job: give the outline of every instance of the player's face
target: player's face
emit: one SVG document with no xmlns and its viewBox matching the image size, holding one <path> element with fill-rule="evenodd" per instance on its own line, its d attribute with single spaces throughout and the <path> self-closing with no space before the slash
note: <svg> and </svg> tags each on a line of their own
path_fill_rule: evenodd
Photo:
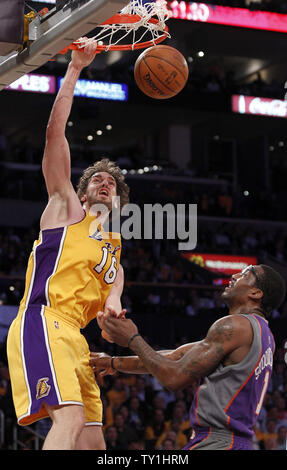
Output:
<svg viewBox="0 0 287 470">
<path fill-rule="evenodd" d="M 115 178 L 110 174 L 106 172 L 98 172 L 93 175 L 90 180 L 86 192 L 86 199 L 90 208 L 93 204 L 99 203 L 104 204 L 111 210 L 112 206 L 112 198 L 117 196 L 117 187 Z"/>
<path fill-rule="evenodd" d="M 227 301 L 231 299 L 235 299 L 244 298 L 248 299 L 248 295 L 250 288 L 257 286 L 260 282 L 258 276 L 258 271 L 259 267 L 250 265 L 242 271 L 233 275 L 232 276 L 228 286 L 224 290 L 223 295 L 222 293 L 222 298 Z"/>
</svg>

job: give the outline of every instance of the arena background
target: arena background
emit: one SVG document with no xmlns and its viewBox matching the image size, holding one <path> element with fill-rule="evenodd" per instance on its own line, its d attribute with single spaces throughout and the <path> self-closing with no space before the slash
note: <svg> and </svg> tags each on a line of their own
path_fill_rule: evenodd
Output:
<svg viewBox="0 0 287 470">
<path fill-rule="evenodd" d="M 178 251 L 177 240 L 124 240 L 122 260 L 126 277 L 123 304 L 147 341 L 156 348 L 166 349 L 202 338 L 213 321 L 226 313 L 219 294 L 230 274 L 246 263 L 265 263 L 275 267 L 286 279 L 287 269 L 286 179 L 287 175 L 287 103 L 285 96 L 287 45 L 287 1 L 231 0 L 208 3 L 169 2 L 175 16 L 168 21 L 171 37 L 165 43 L 180 50 L 188 61 L 190 73 L 186 88 L 174 99 L 157 101 L 142 94 L 134 82 L 133 65 L 141 51 L 101 54 L 83 74 L 82 96 L 76 96 L 67 128 L 67 137 L 71 146 L 73 183 L 77 183 L 81 170 L 104 155 L 117 162 L 123 170 L 131 189 L 131 202 L 141 205 L 148 203 L 198 204 L 197 247 L 191 252 Z M 47 419 L 25 430 L 17 426 L 12 402 L 6 352 L 6 339 L 9 326 L 16 313 L 23 292 L 26 263 L 34 240 L 38 237 L 39 219 L 47 198 L 41 167 L 46 125 L 59 83 L 65 72 L 69 55 L 60 55 L 6 90 L 0 91 L 0 263 L 0 449 L 39 449 L 50 424 Z M 193 393 L 192 388 L 175 394 L 169 393 L 149 376 L 138 377 L 122 375 L 106 377 L 101 387 L 105 411 L 105 430 L 108 449 L 180 449 L 189 437 L 188 409 Z M 287 375 L 284 357 L 287 338 L 287 302 L 279 310 L 273 312 L 270 323 L 277 345 L 273 377 L 260 416 L 254 439 L 254 450 L 286 449 L 287 409 Z M 84 332 L 93 350 L 122 355 L 130 352 L 102 341 L 96 322 L 92 322 Z M 53 2 L 28 1 L 24 12 L 54 7 Z M 209 22 L 212 12 L 227 21 L 223 24 Z M 267 30 L 265 21 L 272 11 L 273 30 Z M 248 14 L 249 28 L 240 22 Z M 235 16 L 241 26 L 229 26 Z"/>
</svg>

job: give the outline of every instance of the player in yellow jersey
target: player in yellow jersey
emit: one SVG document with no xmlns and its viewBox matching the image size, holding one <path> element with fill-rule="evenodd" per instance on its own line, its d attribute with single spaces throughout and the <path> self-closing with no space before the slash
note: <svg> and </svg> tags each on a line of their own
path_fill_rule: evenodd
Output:
<svg viewBox="0 0 287 470">
<path fill-rule="evenodd" d="M 120 234 L 104 232 L 102 225 L 104 221 L 98 218 L 99 212 L 92 214 L 91 209 L 95 204 L 102 204 L 107 208 L 106 217 L 110 214 L 115 196 L 119 196 L 121 206 L 128 202 L 129 191 L 119 167 L 105 158 L 87 169 L 80 180 L 77 194 L 73 187 L 70 178 L 71 167 L 69 146 L 65 136 L 65 128 L 72 107 L 74 89 L 82 69 L 90 64 L 95 56 L 96 43 L 92 43 L 82 51 L 74 51 L 63 82 L 52 109 L 46 133 L 46 142 L 42 166 L 49 199 L 40 221 L 40 237 L 34 244 L 27 267 L 25 291 L 18 313 L 9 330 L 7 349 L 14 404 L 19 424 L 26 425 L 48 416 L 52 419 L 52 426 L 45 440 L 43 449 L 106 449 L 102 431 L 102 407 L 99 389 L 90 366 L 88 344 L 80 331 L 103 308 L 108 311 L 109 305 L 122 315 L 121 298 L 123 286 L 123 270 L 120 264 L 121 241 Z"/>
</svg>

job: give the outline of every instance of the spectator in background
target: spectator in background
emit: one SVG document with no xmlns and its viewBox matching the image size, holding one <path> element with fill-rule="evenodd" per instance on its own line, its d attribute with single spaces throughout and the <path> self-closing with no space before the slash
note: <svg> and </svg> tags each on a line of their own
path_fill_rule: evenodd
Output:
<svg viewBox="0 0 287 470">
<path fill-rule="evenodd" d="M 114 416 L 118 413 L 119 413 L 123 416 L 125 424 L 126 423 L 128 423 L 129 413 L 129 406 L 128 406 L 125 404 L 124 404 L 119 407 L 119 408 L 114 410 Z"/>
<path fill-rule="evenodd" d="M 257 429 L 255 431 L 257 438 L 260 443 L 261 440 L 264 446 L 264 449 L 267 449 L 268 446 L 273 446 L 274 441 L 276 441 L 278 437 L 276 430 L 277 421 L 275 419 L 269 418 L 266 424 L 266 432 L 262 432 Z"/>
<path fill-rule="evenodd" d="M 277 437 L 277 443 L 275 451 L 276 450 L 287 450 L 287 426 L 279 426 L 278 430 L 277 431 L 278 436 Z"/>
<path fill-rule="evenodd" d="M 171 429 L 173 423 L 178 423 L 180 431 L 184 432 L 188 430 L 189 430 L 190 426 L 189 420 L 189 416 L 186 409 L 186 405 L 184 401 L 180 400 L 175 405 L 172 411 L 171 418 L 167 423 L 167 429 Z"/>
<path fill-rule="evenodd" d="M 264 440 L 264 450 L 278 450 L 276 449 L 277 445 L 277 441 L 276 438 L 272 437 L 268 437 L 268 438 Z"/>
<path fill-rule="evenodd" d="M 274 365 L 274 370 L 272 376 L 272 381 L 273 389 L 276 390 L 282 390 L 283 386 L 283 381 L 284 379 L 283 374 L 286 366 L 285 365 L 283 362 L 279 362 L 275 364 Z"/>
<path fill-rule="evenodd" d="M 160 436 L 159 437 L 155 445 L 156 448 L 160 448 L 160 447 L 165 439 L 173 439 L 175 443 L 175 448 L 179 450 L 182 449 L 187 444 L 188 440 L 187 435 L 183 432 L 181 431 L 180 426 L 180 422 L 176 421 L 171 421 L 169 425 L 169 429 Z"/>
<path fill-rule="evenodd" d="M 278 411 L 278 419 L 281 421 L 285 421 L 287 420 L 287 416 L 286 401 L 284 397 L 283 397 L 280 392 L 280 396 L 278 398 L 277 396 L 276 403 L 275 401 Z"/>
<path fill-rule="evenodd" d="M 145 450 L 145 442 L 142 440 L 133 440 L 129 443 L 128 448 L 128 450 Z"/>
<path fill-rule="evenodd" d="M 136 378 L 136 381 L 137 395 L 141 402 L 146 402 L 147 396 L 147 389 L 145 379 L 143 376 L 139 376 L 139 374 Z"/>
<path fill-rule="evenodd" d="M 132 428 L 136 430 L 138 435 L 142 436 L 144 432 L 145 418 L 144 410 L 138 397 L 132 397 L 129 404 L 129 413 L 127 422 Z"/>
<path fill-rule="evenodd" d="M 127 393 L 123 384 L 121 377 L 116 376 L 113 380 L 113 383 L 110 389 L 106 394 L 107 397 L 112 408 L 114 408 L 118 407 L 127 400 Z"/>
<path fill-rule="evenodd" d="M 154 411 L 153 415 L 145 429 L 145 439 L 147 443 L 147 447 L 148 449 L 152 449 L 155 443 L 158 439 L 167 429 L 167 427 L 165 419 L 165 415 L 163 409 L 157 408 L 158 409 L 154 409 Z"/>
<path fill-rule="evenodd" d="M 171 438 L 166 438 L 163 442 L 160 448 L 160 450 L 175 450 L 175 444 L 174 440 L 170 439 Z"/>
<path fill-rule="evenodd" d="M 118 431 L 116 427 L 117 426 L 108 426 L 106 429 L 104 434 L 106 443 L 106 448 L 108 451 L 111 450 L 118 450 L 123 449 L 118 439 Z"/>
<path fill-rule="evenodd" d="M 126 449 L 131 441 L 140 439 L 139 438 L 139 437 L 135 429 L 134 429 L 126 422 L 125 418 L 122 413 L 116 412 L 114 415 L 114 425 L 117 431 L 118 435 L 118 444 L 121 448 Z"/>
<path fill-rule="evenodd" d="M 162 447 L 164 440 L 168 440 L 172 441 L 174 446 L 174 450 L 179 450 L 183 448 L 181 446 L 184 441 L 186 445 L 187 440 L 185 436 L 182 437 L 182 433 L 181 433 L 172 429 L 160 436 L 155 445 L 155 448 L 159 450 L 163 450 Z"/>
</svg>

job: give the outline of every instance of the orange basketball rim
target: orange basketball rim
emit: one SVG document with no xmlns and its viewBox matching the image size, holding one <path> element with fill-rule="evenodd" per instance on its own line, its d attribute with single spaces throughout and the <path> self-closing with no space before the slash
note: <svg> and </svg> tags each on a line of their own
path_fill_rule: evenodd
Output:
<svg viewBox="0 0 287 470">
<path fill-rule="evenodd" d="M 96 54 L 103 52 L 114 51 L 127 51 L 147 48 L 161 43 L 168 37 L 170 37 L 169 30 L 166 21 L 170 18 L 171 13 L 167 8 L 167 2 L 164 0 L 159 0 L 155 2 L 147 3 L 143 5 L 141 0 L 132 0 L 121 12 L 112 16 L 96 28 L 101 30 L 91 38 L 80 38 L 58 53 L 63 55 L 70 50 L 81 50 L 90 42 L 96 40 L 98 43 Z"/>
</svg>

